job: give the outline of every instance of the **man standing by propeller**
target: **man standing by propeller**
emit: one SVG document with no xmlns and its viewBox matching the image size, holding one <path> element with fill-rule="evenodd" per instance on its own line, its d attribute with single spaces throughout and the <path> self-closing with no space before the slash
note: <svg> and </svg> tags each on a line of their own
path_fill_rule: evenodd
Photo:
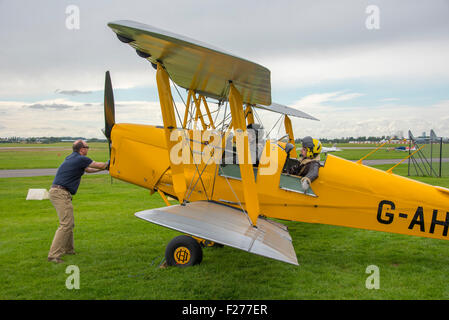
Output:
<svg viewBox="0 0 449 320">
<path fill-rule="evenodd" d="M 72 200 L 72 196 L 76 194 L 78 188 L 81 180 L 81 176 L 86 172 L 91 173 L 109 169 L 109 162 L 96 162 L 87 157 L 89 147 L 85 141 L 81 140 L 76 140 L 73 145 L 73 153 L 66 157 L 64 161 L 58 169 L 49 193 L 49 197 L 58 214 L 59 222 L 59 226 L 55 234 L 48 256 L 48 261 L 59 263 L 63 262 L 60 257 L 65 254 L 75 254 L 73 236 L 74 220 Z"/>
</svg>

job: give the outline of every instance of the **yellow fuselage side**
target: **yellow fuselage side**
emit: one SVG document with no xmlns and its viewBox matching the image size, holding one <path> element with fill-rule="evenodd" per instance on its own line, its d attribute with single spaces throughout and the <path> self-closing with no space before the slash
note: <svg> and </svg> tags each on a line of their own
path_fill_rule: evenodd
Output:
<svg viewBox="0 0 449 320">
<path fill-rule="evenodd" d="M 261 168 L 257 171 L 256 184 L 260 214 L 269 217 L 288 220 L 335 225 L 442 239 L 448 239 L 449 216 L 449 190 L 419 182 L 329 155 L 324 166 L 319 170 L 319 178 L 310 185 L 317 197 L 280 188 L 281 173 L 287 156 L 282 150 L 278 153 L 275 174 L 261 174 Z M 153 191 L 157 189 L 165 193 L 176 197 L 171 176 L 169 154 L 165 140 L 165 130 L 160 127 L 130 124 L 116 124 L 111 131 L 112 144 L 110 174 L 114 177 L 146 188 Z M 189 201 L 208 200 L 218 201 L 245 208 L 242 184 L 241 180 L 220 176 L 218 165 L 212 161 L 206 166 L 205 162 L 198 164 L 183 164 L 186 185 L 188 190 L 184 198 Z M 193 150 L 196 142 L 191 142 Z M 204 149 L 205 145 L 201 145 L 200 150 Z M 201 173 L 201 180 L 197 179 Z"/>
</svg>

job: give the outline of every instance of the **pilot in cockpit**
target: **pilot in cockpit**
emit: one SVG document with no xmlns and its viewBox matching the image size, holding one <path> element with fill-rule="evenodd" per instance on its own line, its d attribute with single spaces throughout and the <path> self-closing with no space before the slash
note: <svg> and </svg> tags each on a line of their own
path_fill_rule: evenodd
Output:
<svg viewBox="0 0 449 320">
<path fill-rule="evenodd" d="M 247 126 L 248 140 L 250 148 L 251 158 L 252 161 L 255 166 L 258 166 L 261 155 L 265 146 L 264 131 L 262 127 L 258 124 L 252 123 Z"/>
<path fill-rule="evenodd" d="M 302 177 L 301 182 L 303 190 L 307 190 L 310 186 L 313 181 L 318 178 L 318 174 L 320 166 L 320 155 L 322 148 L 320 141 L 309 136 L 302 138 L 302 146 L 300 158 L 298 163 L 290 168 L 289 167 L 288 173 L 294 175 Z"/>
<path fill-rule="evenodd" d="M 248 142 L 252 164 L 257 167 L 265 145 L 264 131 L 262 127 L 258 124 L 249 124 L 247 127 Z M 234 134 L 232 132 L 228 132 L 225 144 L 225 152 L 223 153 L 222 164 L 238 164 L 237 158 L 237 145 Z"/>
</svg>

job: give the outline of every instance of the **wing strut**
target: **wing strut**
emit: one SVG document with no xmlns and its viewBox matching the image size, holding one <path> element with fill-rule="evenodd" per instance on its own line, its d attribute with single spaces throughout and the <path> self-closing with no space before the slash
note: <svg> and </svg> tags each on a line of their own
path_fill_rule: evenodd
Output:
<svg viewBox="0 0 449 320">
<path fill-rule="evenodd" d="M 173 130 L 177 128 L 172 96 L 170 86 L 169 77 L 167 73 L 160 63 L 157 63 L 157 69 L 156 78 L 160 103 L 164 125 L 166 142 L 168 151 L 172 150 L 172 147 L 179 141 L 171 141 L 170 137 Z M 173 187 L 179 202 L 183 203 L 185 192 L 186 194 L 186 185 L 183 167 L 182 163 L 178 164 L 174 164 L 169 153 L 169 159 L 171 168 L 173 183 Z"/>
<path fill-rule="evenodd" d="M 232 123 L 235 130 L 239 166 L 242 179 L 244 198 L 246 205 L 246 210 L 251 221 L 254 227 L 256 225 L 259 212 L 259 205 L 257 189 L 256 185 L 251 157 L 249 150 L 248 137 L 246 133 L 246 122 L 243 109 L 243 102 L 239 92 L 231 82 L 230 84 L 229 101 L 232 117 Z"/>
<path fill-rule="evenodd" d="M 289 143 L 292 143 L 290 144 L 295 145 L 295 141 L 293 132 L 292 125 L 290 118 L 289 119 L 288 115 L 285 115 L 284 124 L 287 135 L 288 133 L 289 139 Z M 294 148 L 291 150 L 290 157 L 298 158 L 297 157 L 296 148 Z"/>
<path fill-rule="evenodd" d="M 253 124 L 255 121 L 254 122 L 254 117 L 251 105 L 247 104 L 246 106 L 245 115 L 247 121 L 247 125 Z"/>
</svg>

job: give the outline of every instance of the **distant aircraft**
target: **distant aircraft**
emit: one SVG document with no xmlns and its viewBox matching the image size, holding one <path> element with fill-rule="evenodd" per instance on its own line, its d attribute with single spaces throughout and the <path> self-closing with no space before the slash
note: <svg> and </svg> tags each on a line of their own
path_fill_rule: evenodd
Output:
<svg viewBox="0 0 449 320">
<path fill-rule="evenodd" d="M 339 148 L 337 148 L 336 143 L 331 147 L 322 147 L 322 152 L 326 153 L 331 152 L 338 152 L 343 150 Z"/>
<path fill-rule="evenodd" d="M 322 151 L 320 152 L 324 153 L 337 152 L 342 151 L 342 149 L 336 147 L 336 143 L 331 147 L 322 147 Z M 298 151 L 302 149 L 300 148 L 295 149 Z"/>
<path fill-rule="evenodd" d="M 421 136 L 415 137 L 413 135 L 409 129 L 409 139 L 413 141 L 414 143 L 423 144 L 429 143 L 432 139 L 436 138 L 436 136 L 433 130 L 431 130 L 430 135 L 428 137 L 424 131 Z"/>
<path fill-rule="evenodd" d="M 441 139 L 443 143 L 447 143 L 449 142 L 449 138 L 438 137 L 432 129 L 430 132 L 430 136 L 431 140 L 435 142 L 439 142 L 440 140 Z"/>
<path fill-rule="evenodd" d="M 430 135 L 428 136 L 427 137 L 425 132 L 423 132 L 422 136 L 416 137 L 415 138 L 409 129 L 409 138 L 415 142 L 416 143 L 420 144 L 424 144 L 432 142 L 439 142 L 441 139 L 443 143 L 447 143 L 449 142 L 449 138 L 445 138 L 439 137 L 436 135 L 433 129 L 430 130 Z"/>
<path fill-rule="evenodd" d="M 398 151 L 415 151 L 416 149 L 416 147 L 414 146 L 411 148 L 407 146 L 399 146 L 401 147 L 396 147 L 395 150 Z"/>
</svg>

